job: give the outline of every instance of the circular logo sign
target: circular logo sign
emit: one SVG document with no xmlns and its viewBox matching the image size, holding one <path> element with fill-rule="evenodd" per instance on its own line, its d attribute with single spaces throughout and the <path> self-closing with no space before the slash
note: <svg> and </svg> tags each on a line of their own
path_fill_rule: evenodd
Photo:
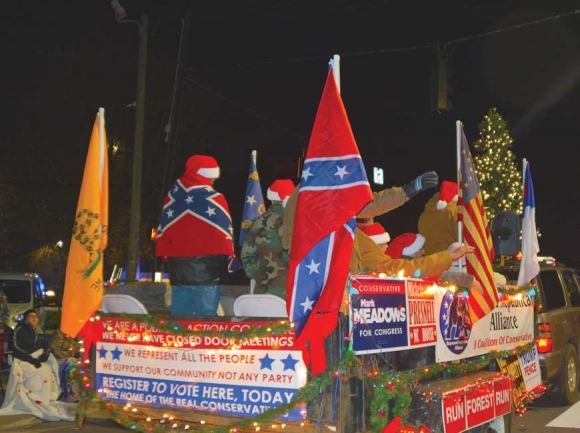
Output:
<svg viewBox="0 0 580 433">
<path fill-rule="evenodd" d="M 444 296 L 441 304 L 439 322 L 443 340 L 450 351 L 456 354 L 463 353 L 468 344 L 471 330 L 471 321 L 469 317 L 469 311 L 468 298 L 462 293 L 455 293 L 447 291 Z"/>
</svg>

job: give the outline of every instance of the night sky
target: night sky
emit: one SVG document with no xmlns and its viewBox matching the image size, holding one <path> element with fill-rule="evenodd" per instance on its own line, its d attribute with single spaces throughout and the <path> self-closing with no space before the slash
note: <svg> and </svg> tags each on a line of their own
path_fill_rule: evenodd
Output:
<svg viewBox="0 0 580 433">
<path fill-rule="evenodd" d="M 541 254 L 554 255 L 566 264 L 580 265 L 577 225 L 580 216 L 579 199 L 578 143 L 580 139 L 579 56 L 580 28 L 580 1 L 506 2 L 478 5 L 471 1 L 349 0 L 222 0 L 184 1 L 120 0 L 128 15 L 126 21 L 148 14 L 149 26 L 145 138 L 143 160 L 143 222 L 157 226 L 162 198 L 170 184 L 182 173 L 187 157 L 198 152 L 216 156 L 223 172 L 215 188 L 224 193 L 231 207 L 237 242 L 251 149 L 258 149 L 258 167 L 264 192 L 275 177 L 296 177 L 297 161 L 306 146 L 326 77 L 328 58 L 340 53 L 342 95 L 369 177 L 373 166 L 384 167 L 386 186 L 399 185 L 430 169 L 439 172 L 440 179 L 455 180 L 455 120 L 462 120 L 470 144 L 479 138 L 477 125 L 492 106 L 507 120 L 519 166 L 523 157 L 529 160 L 535 187 Z M 2 241 L 18 243 L 20 257 L 44 244 L 69 239 L 92 125 L 99 107 L 105 107 L 109 141 L 120 143 L 126 165 L 112 161 L 111 193 L 122 207 L 129 204 L 130 162 L 134 130 L 139 33 L 136 24 L 116 22 L 108 0 L 33 0 L 0 2 L 0 92 L 1 98 L 0 183 L 15 187 L 16 200 L 34 207 L 33 213 L 16 216 L 44 229 L 35 233 L 7 228 Z M 446 48 L 454 75 L 453 110 L 440 114 L 430 109 L 431 65 L 437 43 Z M 427 191 L 395 211 L 378 218 L 392 235 L 416 230 L 417 219 L 432 193 Z M 167 144 L 164 131 L 171 107 L 182 21 L 188 9 L 192 16 L 177 101 L 179 117 L 173 124 L 173 139 Z M 48 214 L 51 220 L 36 223 Z"/>
</svg>

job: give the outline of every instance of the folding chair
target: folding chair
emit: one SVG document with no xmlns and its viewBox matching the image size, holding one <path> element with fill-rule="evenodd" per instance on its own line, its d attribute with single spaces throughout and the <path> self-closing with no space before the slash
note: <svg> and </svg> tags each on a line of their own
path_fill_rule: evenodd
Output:
<svg viewBox="0 0 580 433">
<path fill-rule="evenodd" d="M 287 317 L 286 306 L 286 302 L 281 298 L 277 296 L 268 294 L 250 294 L 238 296 L 234 303 L 234 315 L 240 317 Z"/>
<path fill-rule="evenodd" d="M 148 312 L 145 306 L 138 300 L 130 295 L 122 294 L 108 294 L 103 296 L 102 301 L 102 311 L 109 313 L 117 313 L 140 314 L 147 314 Z"/>
</svg>

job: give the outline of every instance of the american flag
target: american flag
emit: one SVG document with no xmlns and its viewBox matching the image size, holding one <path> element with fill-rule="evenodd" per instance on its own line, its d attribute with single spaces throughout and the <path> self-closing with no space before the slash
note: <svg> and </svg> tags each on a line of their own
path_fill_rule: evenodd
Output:
<svg viewBox="0 0 580 433">
<path fill-rule="evenodd" d="M 494 309 L 499 300 L 494 278 L 492 264 L 494 257 L 494 252 L 490 229 L 486 216 L 482 198 L 469 146 L 462 127 L 461 130 L 461 145 L 460 154 L 458 220 L 463 222 L 463 235 L 465 243 L 475 248 L 474 253 L 466 255 L 466 264 L 467 272 L 474 276 L 479 285 L 476 284 L 470 293 L 469 298 L 470 315 L 473 323 L 483 317 Z"/>
<path fill-rule="evenodd" d="M 266 211 L 256 163 L 257 152 L 254 149 L 251 154 L 250 166 L 246 190 L 239 241 L 239 245 L 243 247 L 244 240 L 248 231 L 250 230 L 252 223 L 255 219 Z"/>
<path fill-rule="evenodd" d="M 373 198 L 365 170 L 332 70 L 330 70 L 315 120 L 304 163 L 297 202 L 289 267 L 289 275 L 287 289 L 287 306 L 289 318 L 294 322 L 299 344 L 304 347 L 309 342 L 313 376 L 326 369 L 324 339 L 335 329 L 348 274 L 355 229 L 354 216 Z"/>
</svg>

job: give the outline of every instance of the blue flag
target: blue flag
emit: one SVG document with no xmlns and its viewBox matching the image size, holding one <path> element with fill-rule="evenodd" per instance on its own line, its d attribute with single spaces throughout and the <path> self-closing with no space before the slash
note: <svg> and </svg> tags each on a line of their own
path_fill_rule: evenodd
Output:
<svg viewBox="0 0 580 433">
<path fill-rule="evenodd" d="M 257 153 L 254 149 L 251 154 L 250 167 L 247 184 L 245 198 L 241 227 L 239 242 L 239 246 L 243 246 L 246 235 L 255 219 L 266 211 L 256 164 L 256 157 Z"/>
<path fill-rule="evenodd" d="M 522 241 L 522 255 L 518 278 L 518 285 L 522 285 L 530 282 L 539 272 L 540 268 L 537 256 L 539 248 L 535 218 L 535 202 L 534 191 L 529 164 L 526 159 L 523 160 L 524 172 L 524 181 L 523 185 L 524 189 L 523 200 Z"/>
</svg>

